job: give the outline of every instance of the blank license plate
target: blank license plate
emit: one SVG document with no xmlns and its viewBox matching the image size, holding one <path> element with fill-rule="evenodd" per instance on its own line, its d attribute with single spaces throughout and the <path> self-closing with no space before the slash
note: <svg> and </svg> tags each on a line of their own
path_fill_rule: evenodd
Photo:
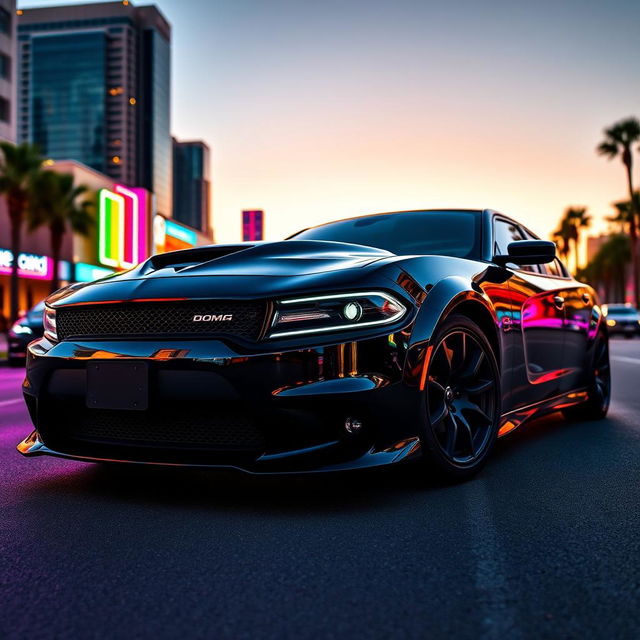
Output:
<svg viewBox="0 0 640 640">
<path fill-rule="evenodd" d="M 87 407 L 97 409 L 144 410 L 148 409 L 148 367 L 147 363 L 107 361 L 108 362 L 89 363 L 87 369 L 87 394 L 86 401 Z"/>
</svg>

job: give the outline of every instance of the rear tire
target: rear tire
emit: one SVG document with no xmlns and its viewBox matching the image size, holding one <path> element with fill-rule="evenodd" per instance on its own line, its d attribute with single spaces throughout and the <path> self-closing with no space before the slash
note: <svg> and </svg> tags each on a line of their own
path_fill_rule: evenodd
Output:
<svg viewBox="0 0 640 640">
<path fill-rule="evenodd" d="M 611 385 L 608 336 L 602 332 L 597 335 L 593 350 L 593 354 L 590 366 L 587 399 L 581 404 L 562 410 L 563 415 L 570 420 L 596 420 L 603 419 L 607 414 L 610 402 Z"/>
<path fill-rule="evenodd" d="M 501 401 L 500 378 L 495 355 L 489 342 L 478 325 L 466 316 L 452 314 L 438 327 L 431 342 L 432 347 L 424 390 L 425 416 L 421 438 L 424 468 L 442 478 L 458 482 L 471 478 L 483 467 L 495 443 L 499 425 Z"/>
</svg>

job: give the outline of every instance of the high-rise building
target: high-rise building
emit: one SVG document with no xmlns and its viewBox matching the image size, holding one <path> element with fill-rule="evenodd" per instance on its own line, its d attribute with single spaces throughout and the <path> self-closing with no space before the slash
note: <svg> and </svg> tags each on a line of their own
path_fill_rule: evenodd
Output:
<svg viewBox="0 0 640 640">
<path fill-rule="evenodd" d="M 16 141 L 16 113 L 15 90 L 15 65 L 16 43 L 15 35 L 16 27 L 16 0 L 0 0 L 0 140 Z"/>
<path fill-rule="evenodd" d="M 187 141 L 181 142 L 173 139 L 173 218 L 205 233 L 211 235 L 212 227 L 210 216 L 210 189 L 209 148 L 207 144 L 202 141 Z"/>
<path fill-rule="evenodd" d="M 74 159 L 106 174 L 118 182 L 143 187 L 154 193 L 158 212 L 171 216 L 172 200 L 172 151 L 170 129 L 170 25 L 154 5 L 136 7 L 129 0 L 92 4 L 74 4 L 22 10 L 18 23 L 19 91 L 18 139 L 38 144 L 44 156 L 56 160 Z"/>
</svg>

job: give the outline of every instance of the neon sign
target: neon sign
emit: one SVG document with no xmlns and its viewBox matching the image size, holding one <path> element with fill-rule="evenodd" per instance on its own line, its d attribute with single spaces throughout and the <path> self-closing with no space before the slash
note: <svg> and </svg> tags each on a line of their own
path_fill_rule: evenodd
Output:
<svg viewBox="0 0 640 640">
<path fill-rule="evenodd" d="M 114 273 L 113 270 L 85 263 L 75 263 L 75 281 L 80 282 L 91 282 Z"/>
<path fill-rule="evenodd" d="M 263 241 L 264 225 L 264 212 L 261 210 L 242 210 L 242 235 L 243 241 Z"/>
<path fill-rule="evenodd" d="M 18 256 L 18 276 L 26 278 L 48 280 L 50 279 L 53 271 L 53 261 L 50 257 L 27 253 L 20 253 Z M 13 261 L 13 253 L 7 249 L 0 249 L 0 274 L 11 274 Z"/>
<path fill-rule="evenodd" d="M 154 246 L 156 252 L 161 252 L 170 251 L 195 247 L 198 242 L 198 237 L 196 231 L 191 228 L 171 220 L 165 218 L 161 215 L 156 215 L 154 221 Z"/>
<path fill-rule="evenodd" d="M 99 219 L 98 242 L 98 259 L 101 264 L 111 267 L 126 269 L 136 265 L 147 257 L 147 206 L 146 193 L 144 189 L 129 188 L 122 185 L 116 184 L 113 190 L 101 189 L 98 195 L 98 215 Z"/>
</svg>

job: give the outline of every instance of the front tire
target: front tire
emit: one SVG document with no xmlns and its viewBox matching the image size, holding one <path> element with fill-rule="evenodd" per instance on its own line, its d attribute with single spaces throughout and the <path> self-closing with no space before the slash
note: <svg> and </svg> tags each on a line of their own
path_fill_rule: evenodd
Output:
<svg viewBox="0 0 640 640">
<path fill-rule="evenodd" d="M 421 439 L 424 464 L 439 475 L 454 481 L 463 481 L 475 475 L 484 465 L 495 443 L 499 425 L 501 401 L 500 378 L 495 355 L 489 342 L 480 328 L 468 316 L 452 315 L 443 322 L 434 335 L 424 388 L 425 416 Z"/>
</svg>

